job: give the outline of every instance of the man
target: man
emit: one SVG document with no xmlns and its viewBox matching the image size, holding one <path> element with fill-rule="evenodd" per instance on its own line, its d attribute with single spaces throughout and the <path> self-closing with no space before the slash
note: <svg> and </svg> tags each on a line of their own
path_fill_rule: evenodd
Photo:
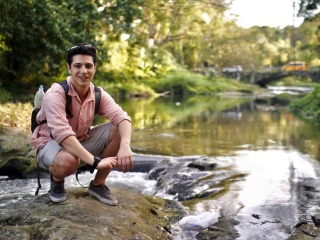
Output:
<svg viewBox="0 0 320 240">
<path fill-rule="evenodd" d="M 130 145 L 131 137 L 131 119 L 113 99 L 108 93 L 101 89 L 101 96 L 99 108 L 97 114 L 105 117 L 111 121 L 89 129 L 94 119 L 95 97 L 94 85 L 92 83 L 96 69 L 96 65 L 97 57 L 95 48 L 88 44 L 77 44 L 69 49 L 67 57 L 67 66 L 70 76 L 66 77 L 69 88 L 68 94 L 71 98 L 70 111 L 73 117 L 66 115 L 66 98 L 64 89 L 60 84 L 54 83 L 47 91 L 43 100 L 42 106 L 37 116 L 37 122 L 41 124 L 34 130 L 31 141 L 36 151 L 37 159 L 39 166 L 49 171 L 51 175 L 51 182 L 50 186 L 49 197 L 52 202 L 58 203 L 66 200 L 66 193 L 64 187 L 64 178 L 76 172 L 79 166 L 87 164 L 92 165 L 91 172 L 97 169 L 97 172 L 94 178 L 90 183 L 88 191 L 102 202 L 111 205 L 117 205 L 117 201 L 112 195 L 109 189 L 105 184 L 106 178 L 114 167 L 118 166 L 120 170 L 126 173 L 133 165 L 133 158 Z"/>
</svg>

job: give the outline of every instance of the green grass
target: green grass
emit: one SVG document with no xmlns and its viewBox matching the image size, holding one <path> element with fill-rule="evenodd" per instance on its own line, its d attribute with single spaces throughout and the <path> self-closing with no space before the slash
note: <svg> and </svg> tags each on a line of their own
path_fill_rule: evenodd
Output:
<svg viewBox="0 0 320 240">
<path fill-rule="evenodd" d="M 318 84 L 313 82 L 311 78 L 307 77 L 299 76 L 291 76 L 281 79 L 281 81 L 271 82 L 273 83 L 269 85 L 276 86 L 298 86 L 303 87 L 303 86 L 307 87 L 311 87 L 319 85 Z"/>
<path fill-rule="evenodd" d="M 165 76 L 160 79 L 152 86 L 158 93 L 165 92 L 170 92 L 174 95 L 203 95 L 214 94 L 220 92 L 228 92 L 233 91 L 251 93 L 256 89 L 258 89 L 258 87 L 240 82 L 233 79 L 224 78 L 220 77 L 209 77 L 198 74 L 193 73 L 183 70 L 179 70 Z"/>
<path fill-rule="evenodd" d="M 144 84 L 138 84 L 134 82 L 128 82 L 127 84 L 117 83 L 113 83 L 100 82 L 96 83 L 96 85 L 101 87 L 105 90 L 113 97 L 118 99 L 119 98 L 143 97 L 153 97 L 157 95 L 155 91 L 150 87 Z"/>
<path fill-rule="evenodd" d="M 304 119 L 312 119 L 318 121 L 316 122 L 320 122 L 320 87 L 317 87 L 312 93 L 308 94 L 302 98 L 295 101 L 291 103 L 289 107 L 290 111 L 294 113 L 296 115 Z"/>
</svg>

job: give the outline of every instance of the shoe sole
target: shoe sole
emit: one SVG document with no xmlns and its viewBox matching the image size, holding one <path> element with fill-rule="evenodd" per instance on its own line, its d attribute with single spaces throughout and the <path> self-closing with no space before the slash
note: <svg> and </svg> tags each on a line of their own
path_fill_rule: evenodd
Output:
<svg viewBox="0 0 320 240">
<path fill-rule="evenodd" d="M 95 197 L 100 201 L 108 205 L 115 206 L 119 205 L 118 204 L 118 201 L 116 200 L 112 201 L 114 200 L 109 200 L 100 196 L 99 194 L 89 189 L 88 191 L 89 193 L 90 194 Z"/>
<path fill-rule="evenodd" d="M 65 200 L 67 199 L 65 195 L 63 198 L 58 198 L 54 197 L 49 194 L 49 198 L 52 202 L 57 203 L 61 203 L 59 202 L 67 201 Z"/>
</svg>

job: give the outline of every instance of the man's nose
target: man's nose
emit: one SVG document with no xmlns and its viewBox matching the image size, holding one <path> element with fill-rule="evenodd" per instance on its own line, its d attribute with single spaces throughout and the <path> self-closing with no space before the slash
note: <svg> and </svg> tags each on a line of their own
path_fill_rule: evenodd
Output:
<svg viewBox="0 0 320 240">
<path fill-rule="evenodd" d="M 85 73 L 87 72 L 87 70 L 85 66 L 83 66 L 80 68 L 80 72 Z"/>
</svg>

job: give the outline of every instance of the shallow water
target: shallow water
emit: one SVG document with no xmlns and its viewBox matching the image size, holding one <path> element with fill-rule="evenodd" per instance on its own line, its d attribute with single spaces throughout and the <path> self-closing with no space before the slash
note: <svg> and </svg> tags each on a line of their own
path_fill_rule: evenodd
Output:
<svg viewBox="0 0 320 240">
<path fill-rule="evenodd" d="M 312 213 L 312 208 L 317 206 L 316 202 L 314 205 L 308 200 L 303 200 L 302 193 L 299 189 L 299 186 L 316 186 L 319 181 L 318 173 L 320 168 L 319 162 L 292 149 L 288 150 L 284 149 L 269 149 L 255 152 L 249 151 L 245 151 L 239 152 L 236 161 L 239 170 L 248 174 L 244 182 L 241 183 L 238 199 L 239 203 L 243 206 L 236 216 L 240 223 L 237 228 L 243 239 L 249 239 L 264 236 L 264 239 L 285 239 L 292 231 L 295 224 L 301 220 L 309 218 L 308 214 Z M 260 216 L 258 220 L 252 217 L 248 218 L 244 221 L 242 219 L 244 215 L 252 215 L 253 214 Z M 257 224 L 249 224 L 248 219 L 252 222 Z"/>
<path fill-rule="evenodd" d="M 151 180 L 146 180 L 147 173 L 143 173 L 137 172 L 125 174 L 115 171 L 110 174 L 107 182 L 109 186 L 114 187 L 130 188 L 130 189 L 148 194 L 154 194 L 155 190 L 155 186 L 156 182 Z M 0 180 L 0 206 L 4 206 L 12 201 L 12 196 L 15 196 L 16 200 L 19 200 L 19 197 L 24 194 L 29 194 L 33 195 L 37 189 L 38 185 L 37 179 L 10 179 L 3 177 Z M 81 187 L 80 184 L 84 187 L 87 187 L 92 179 L 93 175 L 88 172 L 79 174 L 79 179 L 80 185 L 77 181 L 75 175 L 70 176 L 65 179 L 65 185 L 66 189 L 73 187 Z M 49 178 L 41 178 L 41 188 L 39 192 L 39 195 L 47 193 L 50 186 L 50 182 Z M 10 199 L 10 202 L 6 201 L 6 199 Z"/>
</svg>

